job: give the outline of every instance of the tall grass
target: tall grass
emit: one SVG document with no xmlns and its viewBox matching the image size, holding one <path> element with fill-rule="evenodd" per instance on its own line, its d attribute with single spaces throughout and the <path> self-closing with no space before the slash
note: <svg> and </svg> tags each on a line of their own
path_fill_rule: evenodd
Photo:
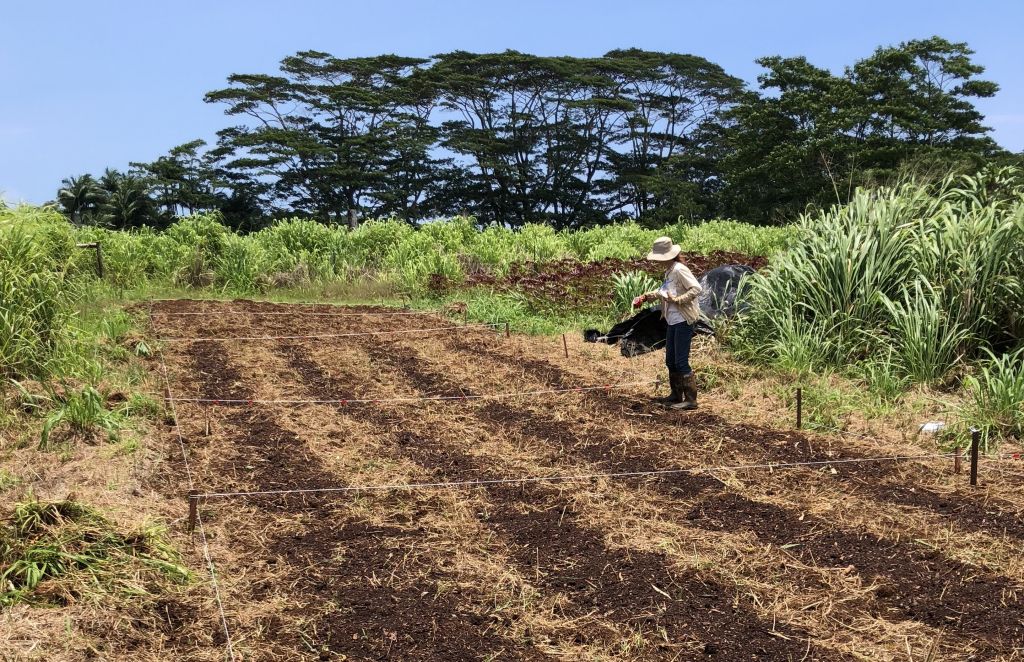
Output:
<svg viewBox="0 0 1024 662">
<path fill-rule="evenodd" d="M 612 277 L 613 293 L 613 305 L 617 313 L 622 315 L 632 312 L 632 300 L 640 295 L 657 289 L 661 283 L 645 272 L 637 271 L 615 273 Z"/>
<path fill-rule="evenodd" d="M 1024 348 L 1014 353 L 998 355 L 989 354 L 988 360 L 980 363 L 976 373 L 967 377 L 965 384 L 968 399 L 960 416 L 966 425 L 975 426 L 983 432 L 982 438 L 991 445 L 991 441 L 1003 438 L 1024 439 Z"/>
<path fill-rule="evenodd" d="M 977 358 L 987 349 L 1008 346 L 1020 341 L 1024 292 L 1020 275 L 1024 264 L 1024 187 L 1016 170 L 1000 168 L 974 177 L 949 178 L 936 189 L 910 184 L 894 188 L 856 192 L 849 205 L 799 219 L 796 242 L 773 260 L 771 267 L 749 279 L 749 299 L 753 312 L 743 320 L 738 338 L 746 352 L 802 371 L 822 366 L 841 367 L 889 356 L 894 371 L 913 382 L 938 384 L 956 376 L 966 361 Z"/>
<path fill-rule="evenodd" d="M 74 278 L 74 241 L 70 227 L 58 217 L 34 209 L 26 208 L 18 211 L 0 210 L 0 376 L 10 378 L 41 375 L 48 372 L 51 360 L 68 340 L 67 327 L 73 312 L 73 304 L 78 286 Z"/>
<path fill-rule="evenodd" d="M 547 225 L 530 224 L 517 231 L 499 227 L 477 228 L 472 218 L 459 217 L 428 223 L 417 229 L 397 220 L 369 221 L 354 231 L 309 220 L 289 219 L 255 233 L 236 236 L 212 215 L 197 215 L 180 220 L 161 233 L 150 230 L 115 231 L 92 227 L 63 231 L 69 247 L 76 242 L 102 241 L 108 282 L 120 288 L 173 285 L 246 295 L 288 285 L 376 282 L 413 297 L 426 293 L 432 280 L 439 278 L 455 286 L 469 274 L 485 272 L 501 277 L 513 264 L 570 258 L 585 261 L 642 256 L 656 236 L 667 234 L 681 243 L 686 251 L 705 253 L 721 250 L 757 255 L 772 255 L 790 242 L 796 234 L 788 228 L 760 228 L 729 221 L 716 221 L 694 226 L 679 224 L 656 230 L 645 229 L 631 222 L 577 231 L 556 231 Z M 59 226 L 62 218 L 54 212 L 24 208 L 5 212 L 9 218 L 21 218 L 20 226 Z M 82 250 L 70 255 L 66 245 L 53 262 L 67 265 L 70 274 L 91 277 L 94 267 Z"/>
</svg>

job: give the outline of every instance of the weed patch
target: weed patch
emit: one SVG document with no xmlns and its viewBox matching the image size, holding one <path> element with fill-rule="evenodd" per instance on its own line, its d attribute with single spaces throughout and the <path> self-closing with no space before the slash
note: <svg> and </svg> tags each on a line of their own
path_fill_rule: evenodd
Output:
<svg viewBox="0 0 1024 662">
<path fill-rule="evenodd" d="M 163 529 L 152 525 L 130 534 L 120 533 L 115 526 L 89 507 L 72 500 L 48 503 L 32 501 L 16 504 L 6 524 L 0 530 L 0 606 L 24 602 L 41 605 L 61 605 L 104 593 L 143 594 L 156 589 L 161 581 L 184 583 L 188 578 L 188 571 L 179 564 L 179 556 L 167 541 Z"/>
</svg>

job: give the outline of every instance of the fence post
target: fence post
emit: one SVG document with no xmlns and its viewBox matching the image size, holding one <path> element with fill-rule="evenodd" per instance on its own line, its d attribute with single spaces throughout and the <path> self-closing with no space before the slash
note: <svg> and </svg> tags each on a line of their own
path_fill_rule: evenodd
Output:
<svg viewBox="0 0 1024 662">
<path fill-rule="evenodd" d="M 101 242 L 97 241 L 98 242 L 82 243 L 75 244 L 77 248 L 88 249 L 94 250 L 96 253 L 96 269 L 99 280 L 104 278 L 104 266 L 103 262 Z"/>
<path fill-rule="evenodd" d="M 971 434 L 972 438 L 970 456 L 970 486 L 977 486 L 977 477 L 980 440 L 980 430 L 976 428 L 971 428 Z"/>
<path fill-rule="evenodd" d="M 188 531 L 190 534 L 194 532 L 197 518 L 198 495 L 194 490 L 189 492 L 188 496 L 189 506 L 188 527 Z"/>
<path fill-rule="evenodd" d="M 510 328 L 509 323 L 507 320 L 505 323 L 505 334 L 506 338 L 510 338 Z"/>
<path fill-rule="evenodd" d="M 802 429 L 802 388 L 798 387 L 796 390 L 796 427 L 798 430 Z"/>
<path fill-rule="evenodd" d="M 956 446 L 954 456 L 954 462 L 953 473 L 959 475 L 962 471 L 962 459 L 963 449 Z"/>
<path fill-rule="evenodd" d="M 566 360 L 567 358 L 568 360 L 569 356 L 567 345 L 566 335 L 563 332 L 562 336 L 562 340 L 564 353 Z"/>
</svg>

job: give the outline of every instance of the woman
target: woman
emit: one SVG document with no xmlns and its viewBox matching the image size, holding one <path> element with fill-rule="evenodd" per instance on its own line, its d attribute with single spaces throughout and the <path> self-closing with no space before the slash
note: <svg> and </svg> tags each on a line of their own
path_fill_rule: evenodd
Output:
<svg viewBox="0 0 1024 662">
<path fill-rule="evenodd" d="M 662 315 L 667 324 L 666 351 L 666 362 L 669 370 L 670 396 L 661 400 L 674 409 L 688 410 L 697 409 L 697 393 L 695 377 L 689 363 L 689 357 L 694 325 L 700 314 L 697 298 L 702 288 L 692 273 L 680 260 L 681 248 L 668 237 L 660 237 L 654 241 L 651 252 L 646 256 L 648 260 L 665 263 L 667 267 L 663 284 L 658 290 L 640 295 L 632 302 L 635 308 L 649 301 L 661 300 Z"/>
</svg>

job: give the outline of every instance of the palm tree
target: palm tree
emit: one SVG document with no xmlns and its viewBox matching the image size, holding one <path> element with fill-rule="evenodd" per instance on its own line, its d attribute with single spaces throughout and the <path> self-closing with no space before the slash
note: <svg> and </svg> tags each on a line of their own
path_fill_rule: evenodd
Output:
<svg viewBox="0 0 1024 662">
<path fill-rule="evenodd" d="M 102 214 L 105 222 L 115 228 L 129 228 L 156 223 L 154 203 L 149 194 L 149 187 L 144 179 L 128 174 L 119 174 L 115 177 L 109 177 L 105 173 L 104 178 L 110 191 L 102 208 Z"/>
<path fill-rule="evenodd" d="M 57 196 L 57 200 L 64 214 L 76 225 L 88 224 L 97 221 L 100 209 L 105 202 L 108 194 L 91 175 L 87 174 L 79 177 L 70 177 L 62 180 Z"/>
</svg>

